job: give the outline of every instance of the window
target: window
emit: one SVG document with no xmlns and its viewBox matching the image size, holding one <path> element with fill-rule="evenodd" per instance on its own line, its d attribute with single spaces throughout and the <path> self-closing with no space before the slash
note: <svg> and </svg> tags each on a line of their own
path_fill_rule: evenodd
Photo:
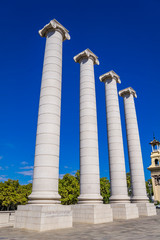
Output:
<svg viewBox="0 0 160 240">
<path fill-rule="evenodd" d="M 153 151 L 156 151 L 157 150 L 157 146 L 155 145 L 153 145 Z"/>
<path fill-rule="evenodd" d="M 155 166 L 159 166 L 159 162 L 158 159 L 155 159 Z"/>
<path fill-rule="evenodd" d="M 154 175 L 153 177 L 155 181 L 155 186 L 160 185 L 160 175 Z"/>
</svg>

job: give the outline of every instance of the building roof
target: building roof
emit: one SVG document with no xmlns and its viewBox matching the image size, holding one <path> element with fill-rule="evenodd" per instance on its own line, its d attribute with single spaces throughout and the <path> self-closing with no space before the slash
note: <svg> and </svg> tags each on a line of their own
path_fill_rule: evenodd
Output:
<svg viewBox="0 0 160 240">
<path fill-rule="evenodd" d="M 155 145 L 160 145 L 160 142 L 157 140 L 155 139 L 148 144 L 150 144 L 154 146 Z"/>
</svg>

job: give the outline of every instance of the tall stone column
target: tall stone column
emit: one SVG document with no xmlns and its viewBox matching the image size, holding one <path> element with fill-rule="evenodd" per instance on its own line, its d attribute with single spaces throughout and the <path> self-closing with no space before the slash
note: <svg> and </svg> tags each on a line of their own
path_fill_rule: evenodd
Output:
<svg viewBox="0 0 160 240">
<path fill-rule="evenodd" d="M 80 189 L 79 204 L 72 206 L 73 214 L 73 222 L 82 223 L 89 223 L 93 224 L 110 222 L 113 221 L 112 209 L 109 204 L 102 204 L 102 197 L 100 194 L 100 185 L 99 162 L 98 140 L 97 127 L 97 117 L 96 104 L 95 87 L 94 66 L 95 64 L 99 65 L 98 59 L 96 55 L 87 48 L 86 50 L 82 52 L 74 57 L 74 61 L 80 63 Z"/>
<path fill-rule="evenodd" d="M 70 39 L 68 32 L 61 24 L 54 19 L 41 30 L 39 32 L 40 36 L 46 38 L 46 44 L 44 60 L 39 107 L 35 155 L 33 185 L 33 189 L 29 199 L 30 199 L 29 204 L 18 206 L 15 216 L 15 228 L 23 228 L 31 230 L 44 231 L 72 227 L 72 212 L 70 206 L 62 206 L 59 201 L 60 197 L 58 193 L 59 162 L 59 148 L 60 126 L 61 102 L 61 89 L 62 67 L 62 42 L 67 39 Z"/>
<path fill-rule="evenodd" d="M 80 204 L 92 203 L 102 203 L 102 198 L 100 194 L 100 184 L 99 163 L 98 140 L 97 131 L 97 115 L 96 106 L 95 87 L 94 68 L 94 64 L 100 65 L 98 59 L 96 55 L 88 49 L 87 49 L 74 57 L 74 61 L 80 63 L 80 195 L 78 199 Z"/>
<path fill-rule="evenodd" d="M 59 164 L 59 152 L 60 130 L 61 99 L 61 89 L 62 67 L 62 45 L 63 41 L 70 38 L 67 30 L 59 23 L 54 19 L 41 30 L 39 32 L 40 36 L 46 38 L 46 43 L 44 59 L 43 68 L 39 108 L 37 131 L 36 141 L 35 156 L 34 166 L 33 187 L 32 193 L 29 197 L 30 201 L 29 202 L 30 204 L 39 203 L 60 203 L 59 201 L 60 197 L 58 193 Z"/>
<path fill-rule="evenodd" d="M 100 76 L 100 81 L 105 83 L 106 106 L 107 120 L 107 128 L 108 140 L 109 162 L 110 172 L 111 192 L 110 203 L 125 203 L 129 202 L 129 199 L 127 190 L 126 175 L 124 155 L 123 142 L 122 137 L 121 122 L 120 117 L 119 104 L 117 90 L 117 83 L 121 83 L 119 77 L 114 71 L 110 71 L 105 74 Z"/>
<path fill-rule="evenodd" d="M 131 201 L 136 203 L 143 202 L 148 202 L 148 199 L 146 193 L 146 189 L 144 173 L 142 158 L 140 141 L 139 136 L 139 132 L 138 128 L 136 112 L 135 108 L 134 97 L 136 98 L 137 96 L 135 91 L 130 87 L 119 92 L 119 95 L 123 97 L 124 102 L 125 116 L 126 125 L 127 137 L 128 148 L 129 160 L 131 177 L 132 189 L 132 195 Z"/>
</svg>

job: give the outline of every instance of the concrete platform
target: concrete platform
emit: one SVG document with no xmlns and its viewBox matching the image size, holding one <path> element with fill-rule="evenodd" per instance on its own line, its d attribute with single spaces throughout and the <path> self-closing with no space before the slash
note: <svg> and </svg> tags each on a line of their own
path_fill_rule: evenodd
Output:
<svg viewBox="0 0 160 240">
<path fill-rule="evenodd" d="M 15 214 L 15 222 L 14 227 L 17 228 L 21 228 L 29 230 L 44 231 L 59 229 L 66 228 L 71 228 L 72 226 L 72 215 L 71 206 L 64 206 L 59 204 L 51 205 L 45 204 L 47 205 L 37 205 L 27 204 L 29 205 L 24 205 L 18 206 L 18 209 Z"/>
<path fill-rule="evenodd" d="M 73 223 L 84 223 L 97 224 L 111 222 L 113 221 L 113 217 L 112 210 L 110 204 L 78 204 L 76 205 L 72 205 Z"/>
<path fill-rule="evenodd" d="M 136 205 L 137 204 L 127 203 L 119 203 L 121 204 L 116 203 L 115 204 L 111 204 L 111 206 L 113 213 L 113 220 L 126 220 L 130 219 L 139 218 L 139 214 L 138 209 Z"/>
<path fill-rule="evenodd" d="M 73 228 L 55 230 L 51 231 L 43 232 L 39 232 L 28 230 L 20 229 L 16 229 L 12 227 L 0 228 L 0 238 L 7 240 L 32 240 L 30 239 L 37 240 L 94 240 L 136 240 L 134 239 L 143 240 L 158 240 L 160 235 L 160 209 L 158 209 L 159 214 L 155 216 L 149 217 L 143 217 L 136 219 L 126 220 L 121 220 L 103 224 L 84 224 L 76 223 L 78 224 L 73 224 Z"/>
</svg>

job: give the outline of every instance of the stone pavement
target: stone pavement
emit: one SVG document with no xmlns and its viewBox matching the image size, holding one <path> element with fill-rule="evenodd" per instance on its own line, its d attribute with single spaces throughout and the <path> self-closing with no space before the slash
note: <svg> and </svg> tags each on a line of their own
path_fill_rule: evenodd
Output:
<svg viewBox="0 0 160 240">
<path fill-rule="evenodd" d="M 85 239 L 90 240 L 130 240 L 135 240 L 135 239 L 139 240 L 143 239 L 144 240 L 160 240 L 160 210 L 158 210 L 158 215 L 153 217 L 145 217 L 137 219 L 124 221 L 120 221 L 111 223 L 94 225 L 90 224 L 74 224 L 74 227 L 70 229 L 64 229 L 53 231 L 44 232 L 40 233 L 32 231 L 15 229 L 11 227 L 0 228 L 0 240 L 57 240 L 61 240 L 63 239 L 68 240 L 72 239 L 77 240 L 81 240 Z"/>
</svg>

